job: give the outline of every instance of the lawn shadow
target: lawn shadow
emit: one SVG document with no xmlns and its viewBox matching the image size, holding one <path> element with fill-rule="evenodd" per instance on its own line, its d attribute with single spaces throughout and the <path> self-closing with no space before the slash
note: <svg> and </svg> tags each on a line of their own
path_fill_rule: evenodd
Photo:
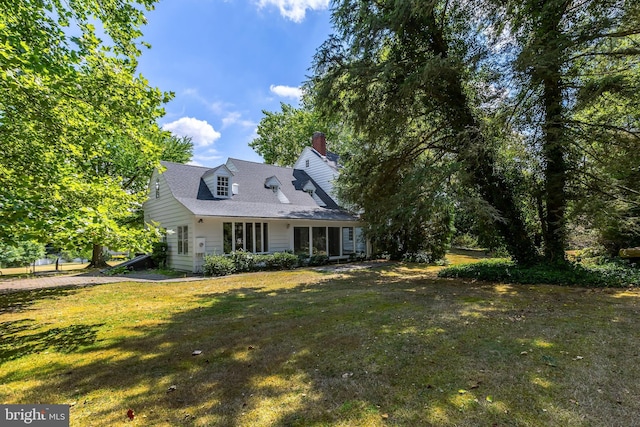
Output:
<svg viewBox="0 0 640 427">
<path fill-rule="evenodd" d="M 8 361 L 32 354 L 40 353 L 50 350 L 62 353 L 69 353 L 78 351 L 80 347 L 91 345 L 96 341 L 97 331 L 101 325 L 72 325 L 65 327 L 56 327 L 32 333 L 29 332 L 39 330 L 43 327 L 31 319 L 23 319 L 15 321 L 0 322 L 0 335 L 2 339 L 0 346 L 0 365 Z"/>
<path fill-rule="evenodd" d="M 78 286 L 66 286 L 62 287 L 48 288 L 40 289 L 4 292 L 0 292 L 0 316 L 5 313 L 11 313 L 22 312 L 26 310 L 31 306 L 36 303 L 43 300 L 53 300 L 70 295 L 78 291 Z"/>
<path fill-rule="evenodd" d="M 587 409 L 573 404 L 566 393 L 581 386 L 568 383 L 576 366 L 574 351 L 597 350 L 615 318 L 621 326 L 617 351 L 640 338 L 629 322 L 637 314 L 634 307 L 618 297 L 602 295 L 595 304 L 590 295 L 564 288 L 567 298 L 545 287 L 537 291 L 525 286 L 513 286 L 397 274 L 397 265 L 383 268 L 322 275 L 322 280 L 290 287 L 246 286 L 240 277 L 227 290 L 197 294 L 194 308 L 178 311 L 160 326 L 131 326 L 129 338 L 83 351 L 96 353 L 96 361 L 73 368 L 73 373 L 42 378 L 42 386 L 78 395 L 78 401 L 96 387 L 117 391 L 138 390 L 118 407 L 93 408 L 90 402 L 73 409 L 77 416 L 103 420 L 106 425 L 124 421 L 127 407 L 133 408 L 150 425 L 206 425 L 229 426 L 260 425 L 381 425 L 388 423 L 403 425 L 446 424 L 489 425 L 579 424 L 578 420 L 595 423 L 616 412 L 616 406 L 600 415 L 598 406 Z M 605 393 L 614 393 L 621 377 L 637 377 L 637 367 L 618 366 L 616 372 L 598 378 L 598 388 Z M 31 326 L 28 321 L 5 326 L 18 337 Z M 639 386 L 630 385 L 631 393 L 623 403 L 628 411 L 640 410 L 631 400 Z M 98 324 L 75 332 L 90 343 Z M 607 348 L 593 355 L 593 366 L 606 362 Z M 109 360 L 98 357 L 101 351 L 117 350 L 119 356 Z M 539 419 L 529 416 L 532 406 Z"/>
</svg>

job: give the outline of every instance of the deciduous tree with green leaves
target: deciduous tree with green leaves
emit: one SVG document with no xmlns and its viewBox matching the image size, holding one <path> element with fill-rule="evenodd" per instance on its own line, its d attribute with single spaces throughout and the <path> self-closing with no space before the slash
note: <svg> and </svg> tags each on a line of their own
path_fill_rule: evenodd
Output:
<svg viewBox="0 0 640 427">
<path fill-rule="evenodd" d="M 314 132 L 319 131 L 324 133 L 333 152 L 339 152 L 348 134 L 344 132 L 338 122 L 328 119 L 307 102 L 300 107 L 295 107 L 289 104 L 281 103 L 281 111 L 277 112 L 263 111 L 264 116 L 259 123 L 257 130 L 258 137 L 249 144 L 257 153 L 261 155 L 266 163 L 281 166 L 293 166 L 304 148 L 310 145 L 310 141 Z"/>
<path fill-rule="evenodd" d="M 0 159 L 0 239 L 7 241 L 38 240 L 66 247 L 109 246 L 115 249 L 148 250 L 154 230 L 131 225 L 130 217 L 135 216 L 144 196 L 143 184 L 148 177 L 142 175 L 158 164 L 166 137 L 155 122 L 165 113 L 161 105 L 172 97 L 151 86 L 144 77 L 136 73 L 137 59 L 145 43 L 140 40 L 146 12 L 153 8 L 154 0 L 80 0 L 69 3 L 55 0 L 28 0 L 19 2 L 0 1 L 0 144 L 3 155 Z M 94 257 L 94 265 L 101 262 L 100 257 Z"/>
</svg>

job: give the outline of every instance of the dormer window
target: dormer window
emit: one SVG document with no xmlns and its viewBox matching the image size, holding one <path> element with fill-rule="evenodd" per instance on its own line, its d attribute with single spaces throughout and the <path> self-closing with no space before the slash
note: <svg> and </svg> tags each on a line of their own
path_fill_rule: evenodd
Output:
<svg viewBox="0 0 640 427">
<path fill-rule="evenodd" d="M 216 187 L 216 196 L 221 197 L 229 197 L 229 178 L 225 176 L 217 176 Z"/>
<path fill-rule="evenodd" d="M 304 191 L 310 195 L 313 196 L 316 190 L 316 188 L 312 183 L 311 181 L 307 181 L 303 186 L 303 191 Z"/>
<path fill-rule="evenodd" d="M 159 179 L 157 178 L 155 182 L 155 197 L 156 199 L 160 198 L 160 188 Z"/>
<path fill-rule="evenodd" d="M 305 167 L 308 168 L 310 164 L 310 162 L 308 158 L 306 161 L 305 159 Z"/>
<path fill-rule="evenodd" d="M 271 176 L 265 180 L 265 187 L 270 189 L 275 193 L 277 193 L 281 185 L 281 182 L 275 176 Z"/>
</svg>

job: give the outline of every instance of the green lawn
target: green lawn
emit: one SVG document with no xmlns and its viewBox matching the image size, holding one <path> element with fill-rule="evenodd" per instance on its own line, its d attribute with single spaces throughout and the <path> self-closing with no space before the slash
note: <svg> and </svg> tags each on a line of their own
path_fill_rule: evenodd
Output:
<svg viewBox="0 0 640 427">
<path fill-rule="evenodd" d="M 167 426 L 306 426 L 445 425 L 470 426 L 550 426 L 635 425 L 640 411 L 640 330 L 638 326 L 640 294 L 637 290 L 608 290 L 547 286 L 521 286 L 436 278 L 434 267 L 396 264 L 379 269 L 336 274 L 304 269 L 287 272 L 256 273 L 195 282 L 173 283 L 123 283 L 80 288 L 56 289 L 0 295 L 0 403 L 70 403 L 72 426 L 138 425 Z M 131 423 L 125 415 L 130 407 L 137 414 Z"/>
</svg>

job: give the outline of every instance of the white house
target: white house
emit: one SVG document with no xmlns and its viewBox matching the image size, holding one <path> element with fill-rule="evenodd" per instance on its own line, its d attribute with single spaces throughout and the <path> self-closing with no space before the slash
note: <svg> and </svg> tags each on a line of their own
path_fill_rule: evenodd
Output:
<svg viewBox="0 0 640 427">
<path fill-rule="evenodd" d="M 345 259 L 356 253 L 368 253 L 358 217 L 340 208 L 335 201 L 333 183 L 339 172 L 338 157 L 326 151 L 324 134 L 315 133 L 312 147 L 305 148 L 294 168 L 286 168 L 229 158 L 226 163 L 214 168 L 162 162 L 163 170 L 155 170 L 150 180 L 148 200 L 144 204 L 145 222 L 154 221 L 167 231 L 168 265 L 178 270 L 200 272 L 205 254 L 221 254 L 242 250 L 258 253 L 269 253 L 287 251 L 305 255 L 325 254 L 331 259 Z"/>
</svg>

